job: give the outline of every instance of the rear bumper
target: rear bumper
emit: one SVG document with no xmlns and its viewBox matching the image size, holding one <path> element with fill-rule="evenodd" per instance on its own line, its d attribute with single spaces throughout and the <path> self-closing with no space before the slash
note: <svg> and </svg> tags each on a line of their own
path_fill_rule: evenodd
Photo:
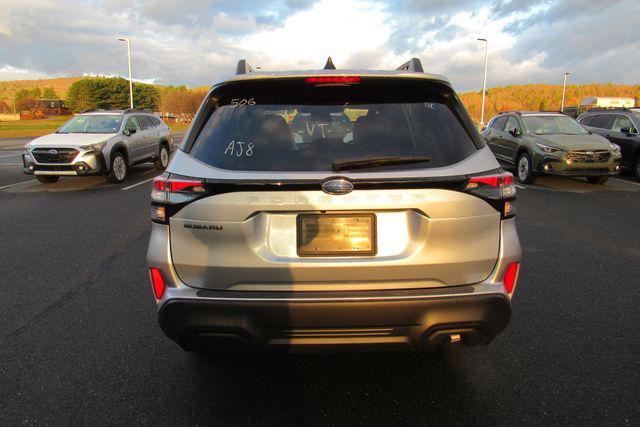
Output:
<svg viewBox="0 0 640 427">
<path fill-rule="evenodd" d="M 169 299 L 159 308 L 158 317 L 161 328 L 166 335 L 186 349 L 195 348 L 235 352 L 380 350 L 426 350 L 437 347 L 452 334 L 459 334 L 466 345 L 486 345 L 505 328 L 510 318 L 511 306 L 508 296 L 502 292 L 477 293 L 471 285 L 453 288 L 402 292 L 355 293 L 350 295 L 317 296 L 289 294 L 285 297 L 274 297 L 272 293 L 251 292 L 252 296 L 236 293 L 232 296 L 227 292 L 197 291 L 198 299 Z"/>
<path fill-rule="evenodd" d="M 492 272 L 483 282 L 468 285 L 399 290 L 335 291 L 244 291 L 210 290 L 186 286 L 173 269 L 168 226 L 154 223 L 147 255 L 148 266 L 160 269 L 163 273 L 167 286 L 161 299 L 157 300 L 159 324 L 165 334 L 186 349 L 206 347 L 218 351 L 344 351 L 353 349 L 366 350 L 422 350 L 436 346 L 452 334 L 458 334 L 467 345 L 486 345 L 507 326 L 511 313 L 511 299 L 513 295 L 506 292 L 503 281 L 508 265 L 521 260 L 521 251 L 514 218 L 501 221 L 499 256 Z"/>
</svg>

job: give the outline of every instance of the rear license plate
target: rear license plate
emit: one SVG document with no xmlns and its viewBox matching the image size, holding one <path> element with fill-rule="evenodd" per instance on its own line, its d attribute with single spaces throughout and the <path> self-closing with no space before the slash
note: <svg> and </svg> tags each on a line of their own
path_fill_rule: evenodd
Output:
<svg viewBox="0 0 640 427">
<path fill-rule="evenodd" d="M 302 214 L 297 216 L 297 240 L 298 256 L 324 256 L 331 255 L 335 256 L 372 255 L 376 254 L 375 223 L 375 214 Z"/>
</svg>

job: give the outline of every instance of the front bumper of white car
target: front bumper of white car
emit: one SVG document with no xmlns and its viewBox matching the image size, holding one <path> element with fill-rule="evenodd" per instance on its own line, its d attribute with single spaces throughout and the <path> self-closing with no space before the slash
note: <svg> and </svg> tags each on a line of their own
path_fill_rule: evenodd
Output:
<svg viewBox="0 0 640 427">
<path fill-rule="evenodd" d="M 22 157 L 23 161 L 23 169 L 25 174 L 38 175 L 75 176 L 95 174 L 103 173 L 107 171 L 106 163 L 102 151 L 89 151 L 72 148 L 35 147 L 24 152 Z"/>
</svg>

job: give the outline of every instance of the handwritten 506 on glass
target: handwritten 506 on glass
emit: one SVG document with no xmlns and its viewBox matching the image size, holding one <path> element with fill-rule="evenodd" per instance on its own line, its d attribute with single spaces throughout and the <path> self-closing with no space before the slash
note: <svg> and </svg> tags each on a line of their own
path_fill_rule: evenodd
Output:
<svg viewBox="0 0 640 427">
<path fill-rule="evenodd" d="M 238 106 L 250 105 L 251 106 L 256 105 L 255 99 L 253 98 L 248 99 L 242 98 L 243 99 L 235 98 L 234 97 L 229 105 L 233 108 L 237 107 Z"/>
</svg>

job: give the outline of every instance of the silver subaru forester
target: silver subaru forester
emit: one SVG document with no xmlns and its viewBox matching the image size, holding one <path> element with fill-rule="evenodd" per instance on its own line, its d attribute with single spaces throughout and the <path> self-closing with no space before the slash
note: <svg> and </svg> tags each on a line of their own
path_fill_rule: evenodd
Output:
<svg viewBox="0 0 640 427">
<path fill-rule="evenodd" d="M 241 59 L 236 76 L 213 86 L 202 104 L 178 152 L 173 157 L 165 173 L 154 180 L 151 211 L 152 227 L 147 259 L 162 332 L 186 350 L 223 351 L 302 351 L 365 349 L 434 349 L 453 342 L 485 346 L 507 326 L 522 255 L 515 224 L 515 188 L 512 175 L 502 170 L 445 78 L 424 73 L 419 60 L 413 59 L 394 71 L 337 71 L 330 60 L 323 70 L 298 72 L 258 72 Z"/>
</svg>

